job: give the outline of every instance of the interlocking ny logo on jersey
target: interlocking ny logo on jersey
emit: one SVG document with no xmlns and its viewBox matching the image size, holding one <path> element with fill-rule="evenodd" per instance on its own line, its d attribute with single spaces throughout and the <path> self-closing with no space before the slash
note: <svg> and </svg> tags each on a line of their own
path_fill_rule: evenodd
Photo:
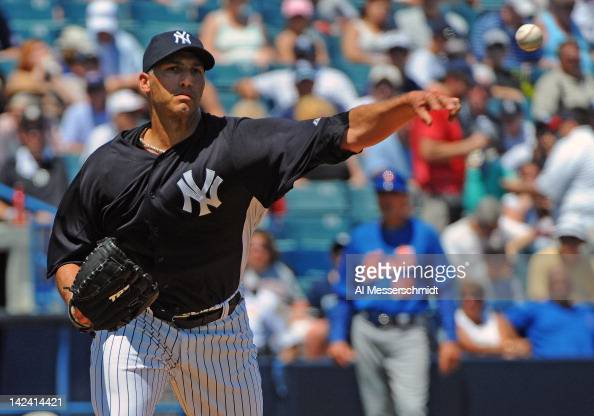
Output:
<svg viewBox="0 0 594 416">
<path fill-rule="evenodd" d="M 190 38 L 190 34 L 185 31 L 181 32 L 180 31 L 176 31 L 173 35 L 174 35 L 174 39 L 176 44 L 177 44 L 181 41 L 182 44 L 191 44 Z"/>
<path fill-rule="evenodd" d="M 218 188 L 223 181 L 219 176 L 214 177 L 216 174 L 214 170 L 206 169 L 206 178 L 202 190 L 197 186 L 193 178 L 192 171 L 190 170 L 184 173 L 177 183 L 184 197 L 183 210 L 189 213 L 193 212 L 191 199 L 200 203 L 200 211 L 199 216 L 210 214 L 209 205 L 215 208 L 221 205 L 217 192 L 218 192 Z"/>
</svg>

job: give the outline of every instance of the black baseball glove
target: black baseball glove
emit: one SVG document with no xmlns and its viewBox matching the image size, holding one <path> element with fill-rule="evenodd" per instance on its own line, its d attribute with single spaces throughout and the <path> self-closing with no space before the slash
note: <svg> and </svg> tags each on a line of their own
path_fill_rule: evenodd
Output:
<svg viewBox="0 0 594 416">
<path fill-rule="evenodd" d="M 144 273 L 140 266 L 133 262 L 122 250 L 117 247 L 115 238 L 105 238 L 99 242 L 96 248 L 87 256 L 74 280 L 73 286 L 67 289 L 74 293 L 68 307 L 69 316 L 74 326 L 84 331 L 105 330 L 113 331 L 125 325 L 144 311 L 155 301 L 159 294 L 158 285 L 148 273 Z M 77 321 L 72 313 L 73 306 L 77 308 L 92 322 L 92 326 L 86 326 Z"/>
</svg>

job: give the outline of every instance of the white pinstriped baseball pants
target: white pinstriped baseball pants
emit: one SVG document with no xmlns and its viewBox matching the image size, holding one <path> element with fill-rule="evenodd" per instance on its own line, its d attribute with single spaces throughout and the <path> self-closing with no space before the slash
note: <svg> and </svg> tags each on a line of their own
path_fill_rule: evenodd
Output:
<svg viewBox="0 0 594 416">
<path fill-rule="evenodd" d="M 92 404 L 96 415 L 108 415 L 129 416 L 152 415 L 168 379 L 185 413 L 191 415 L 262 415 L 263 409 L 261 382 L 257 361 L 257 353 L 249 325 L 243 300 L 229 316 L 204 326 L 191 329 L 177 329 L 154 317 L 150 311 L 145 312 L 127 325 L 114 332 L 98 331 L 91 346 L 91 366 L 90 371 Z"/>
</svg>

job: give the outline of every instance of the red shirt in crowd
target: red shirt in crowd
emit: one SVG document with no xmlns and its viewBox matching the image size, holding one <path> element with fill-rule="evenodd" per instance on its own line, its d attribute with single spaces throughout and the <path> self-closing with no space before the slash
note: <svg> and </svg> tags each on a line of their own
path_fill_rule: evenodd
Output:
<svg viewBox="0 0 594 416">
<path fill-rule="evenodd" d="M 431 111 L 433 122 L 429 127 L 418 117 L 413 120 L 410 135 L 413 163 L 413 176 L 422 189 L 429 193 L 440 194 L 461 195 L 465 174 L 465 157 L 457 157 L 431 162 L 422 158 L 420 154 L 420 147 L 421 139 L 443 142 L 454 142 L 463 140 L 463 131 L 457 118 L 449 122 L 447 110 Z"/>
</svg>

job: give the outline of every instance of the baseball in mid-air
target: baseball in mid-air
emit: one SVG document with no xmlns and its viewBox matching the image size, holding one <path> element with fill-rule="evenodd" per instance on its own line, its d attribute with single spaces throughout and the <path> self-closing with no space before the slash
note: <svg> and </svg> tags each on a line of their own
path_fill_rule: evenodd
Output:
<svg viewBox="0 0 594 416">
<path fill-rule="evenodd" d="M 516 41 L 521 49 L 525 51 L 530 52 L 534 51 L 538 49 L 542 46 L 543 40 L 543 34 L 541 29 L 537 25 L 533 24 L 524 24 L 518 28 L 515 34 Z"/>
</svg>

